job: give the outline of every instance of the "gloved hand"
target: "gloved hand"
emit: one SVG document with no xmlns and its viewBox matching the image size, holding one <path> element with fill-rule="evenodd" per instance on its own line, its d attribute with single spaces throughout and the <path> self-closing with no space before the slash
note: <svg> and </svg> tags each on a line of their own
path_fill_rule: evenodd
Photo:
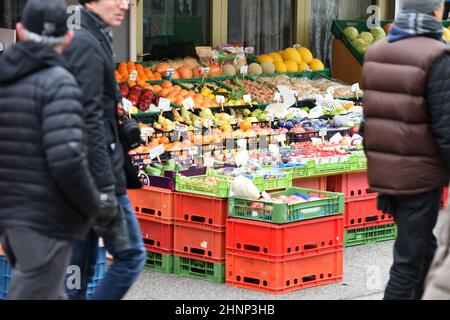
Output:
<svg viewBox="0 0 450 320">
<path fill-rule="evenodd" d="M 115 192 L 115 186 L 113 185 L 106 187 L 99 189 L 100 197 L 100 207 L 99 212 L 95 220 L 95 225 L 101 229 L 109 229 L 111 225 L 117 218 L 120 214 L 119 210 L 119 206 Z"/>
<path fill-rule="evenodd" d="M 112 253 L 122 252 L 128 250 L 132 249 L 126 219 L 121 207 L 118 207 L 119 214 L 116 217 L 111 223 L 108 228 L 101 228 L 97 227 L 97 229 L 102 236 L 110 243 L 109 246 L 112 250 L 111 254 Z"/>
</svg>

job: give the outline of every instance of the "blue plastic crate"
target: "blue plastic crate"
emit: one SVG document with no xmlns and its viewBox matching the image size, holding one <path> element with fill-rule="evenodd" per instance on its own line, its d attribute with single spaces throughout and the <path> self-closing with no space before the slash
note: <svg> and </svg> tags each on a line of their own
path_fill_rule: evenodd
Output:
<svg viewBox="0 0 450 320">
<path fill-rule="evenodd" d="M 94 293 L 100 282 L 103 278 L 106 272 L 107 261 L 106 254 L 106 248 L 104 247 L 100 247 L 99 246 L 98 251 L 96 266 L 94 276 L 90 283 L 88 284 L 87 295 L 88 297 L 92 295 Z"/>
<path fill-rule="evenodd" d="M 107 260 L 106 257 L 106 247 L 98 247 L 98 253 L 97 260 L 94 277 L 88 285 L 87 295 L 89 296 L 92 295 L 95 290 L 98 286 L 100 282 L 103 278 L 106 271 Z M 6 297 L 9 285 L 11 278 L 11 269 L 6 257 L 1 255 L 0 256 L 0 300 L 4 300 Z"/>
<path fill-rule="evenodd" d="M 8 262 L 6 257 L 0 255 L 0 300 L 4 300 L 6 298 L 8 286 L 11 279 L 11 269 Z"/>
</svg>

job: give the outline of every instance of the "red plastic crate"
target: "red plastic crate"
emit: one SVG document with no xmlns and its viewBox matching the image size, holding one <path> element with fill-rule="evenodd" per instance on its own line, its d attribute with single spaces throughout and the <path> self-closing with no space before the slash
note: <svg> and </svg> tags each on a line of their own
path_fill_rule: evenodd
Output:
<svg viewBox="0 0 450 320">
<path fill-rule="evenodd" d="M 342 175 L 331 176 L 327 177 L 327 191 L 343 193 L 345 194 L 345 198 L 348 199 L 352 197 L 366 195 L 372 193 L 369 189 L 368 176 L 367 172 L 362 172 L 358 173 L 354 173 Z"/>
<path fill-rule="evenodd" d="M 214 263 L 219 263 L 225 259 L 226 237 L 226 233 L 225 228 L 205 228 L 192 223 L 180 223 L 176 222 L 174 228 L 174 251 L 175 255 L 183 257 L 208 261 Z"/>
<path fill-rule="evenodd" d="M 168 251 L 173 251 L 174 245 L 174 224 L 167 224 L 156 222 L 146 218 L 147 217 L 138 216 L 138 219 L 140 226 L 144 243 L 148 251 L 154 251 L 161 250 Z"/>
<path fill-rule="evenodd" d="M 227 250 L 233 250 L 252 257 L 261 258 L 286 258 L 310 256 L 338 250 L 343 248 L 344 236 L 344 219 L 342 215 L 328 217 L 317 219 L 307 220 L 300 222 L 283 225 L 278 225 L 262 222 L 240 219 L 228 219 L 227 224 L 227 234 L 226 238 Z"/>
<path fill-rule="evenodd" d="M 173 203 L 174 199 L 174 194 L 172 191 L 164 189 L 151 187 L 144 187 L 143 189 L 135 190 L 129 190 L 128 195 L 133 206 L 137 214 L 141 216 L 145 216 L 147 219 L 164 223 L 172 223 L 174 218 L 174 207 Z"/>
<path fill-rule="evenodd" d="M 351 230 L 395 223 L 395 222 L 392 216 L 388 214 L 382 212 L 377 209 L 377 201 L 378 193 L 372 193 L 363 196 L 353 197 L 348 200 L 345 205 L 345 211 L 344 215 L 345 219 L 345 230 Z"/>
<path fill-rule="evenodd" d="M 293 259 L 260 259 L 248 257 L 244 254 L 227 250 L 226 263 L 226 281 L 227 285 L 274 294 L 280 294 L 322 285 L 341 282 L 343 279 L 343 250 L 340 249 L 333 252 L 326 253 L 319 255 Z"/>
<path fill-rule="evenodd" d="M 188 222 L 201 227 L 213 227 L 224 228 L 226 225 L 226 221 L 228 214 L 228 200 L 207 196 L 198 195 L 183 193 L 174 193 L 174 218 L 179 222 Z"/>
<path fill-rule="evenodd" d="M 321 191 L 327 191 L 327 177 L 316 177 L 312 178 L 297 178 L 293 180 L 293 187 L 297 187 L 301 188 L 310 189 Z"/>
<path fill-rule="evenodd" d="M 441 208 L 443 208 L 443 209 L 447 207 L 448 203 L 449 189 L 450 188 L 446 187 L 443 189 L 443 193 L 441 203 Z"/>
</svg>

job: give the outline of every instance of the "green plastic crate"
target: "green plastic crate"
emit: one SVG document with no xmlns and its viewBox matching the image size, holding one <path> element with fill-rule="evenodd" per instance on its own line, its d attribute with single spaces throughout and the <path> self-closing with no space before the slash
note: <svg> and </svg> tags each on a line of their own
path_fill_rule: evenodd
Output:
<svg viewBox="0 0 450 320">
<path fill-rule="evenodd" d="M 147 251 L 147 261 L 144 269 L 162 273 L 170 274 L 174 272 L 174 256 L 172 255 L 166 255 L 159 253 L 155 252 Z"/>
<path fill-rule="evenodd" d="M 330 76 L 330 69 L 325 69 L 321 71 L 294 72 L 282 73 L 276 73 L 266 74 L 256 75 L 252 74 L 247 77 L 251 80 L 258 81 L 259 78 L 264 77 L 275 77 L 283 75 L 286 75 L 290 77 L 312 79 L 318 76 Z"/>
<path fill-rule="evenodd" d="M 334 160 L 330 159 L 319 159 L 316 161 L 314 161 L 316 169 L 315 171 L 317 176 L 324 175 L 340 174 L 344 173 L 351 172 L 351 170 L 349 156 L 344 160 L 343 161 L 341 156 L 339 159 L 335 159 L 336 162 L 331 162 Z M 329 162 L 322 162 L 324 161 L 331 161 Z"/>
<path fill-rule="evenodd" d="M 192 278 L 213 282 L 219 284 L 225 283 L 225 264 L 216 264 L 204 261 L 193 259 L 176 256 L 174 256 L 174 272 L 175 274 Z"/>
<path fill-rule="evenodd" d="M 215 175 L 209 175 L 190 177 L 186 177 L 178 175 L 176 181 L 176 191 L 203 195 L 216 197 L 219 198 L 228 198 L 229 196 L 231 183 L 234 178 L 225 176 Z M 261 176 L 254 177 L 252 181 L 260 192 L 283 189 L 292 187 L 292 175 L 288 174 L 283 177 L 271 178 L 268 179 Z M 209 185 L 202 183 L 202 179 L 209 177 L 216 178 L 217 182 L 215 185 Z"/>
<path fill-rule="evenodd" d="M 344 30 L 348 27 L 355 27 L 359 32 L 368 31 L 367 24 L 367 20 L 335 20 L 333 22 L 331 31 L 335 37 L 343 41 L 343 42 L 351 52 L 360 64 L 363 64 L 364 60 L 364 55 L 357 52 L 357 50 L 353 46 L 350 41 L 346 38 L 344 34 Z M 387 24 L 393 22 L 385 20 L 380 22 L 382 28 Z"/>
<path fill-rule="evenodd" d="M 353 171 L 358 171 L 367 170 L 367 159 L 363 152 L 360 154 L 351 155 L 349 160 L 350 164 L 350 170 Z"/>
<path fill-rule="evenodd" d="M 229 196 L 230 185 L 232 181 L 232 179 L 228 177 L 212 176 L 207 175 L 191 177 L 185 177 L 177 174 L 176 181 L 176 191 L 181 192 L 211 196 L 219 198 L 228 198 Z M 215 185 L 210 185 L 200 182 L 205 178 L 209 178 L 207 177 L 212 177 L 216 178 L 217 182 Z"/>
<path fill-rule="evenodd" d="M 328 216 L 342 214 L 344 211 L 345 199 L 344 194 L 338 193 L 326 192 L 300 188 L 290 188 L 285 191 L 269 194 L 274 197 L 285 196 L 291 196 L 298 193 L 309 196 L 324 198 L 320 200 L 291 205 L 285 204 L 280 204 L 233 197 L 229 199 L 229 215 L 230 217 L 267 222 L 275 224 L 284 224 L 306 220 Z M 263 208 L 255 208 L 250 205 L 262 204 Z"/>
<path fill-rule="evenodd" d="M 344 237 L 344 243 L 345 247 L 350 247 L 363 245 L 381 242 L 386 241 L 392 241 L 397 238 L 398 230 L 396 224 L 391 224 L 385 225 L 371 227 L 352 230 L 346 230 Z"/>
</svg>

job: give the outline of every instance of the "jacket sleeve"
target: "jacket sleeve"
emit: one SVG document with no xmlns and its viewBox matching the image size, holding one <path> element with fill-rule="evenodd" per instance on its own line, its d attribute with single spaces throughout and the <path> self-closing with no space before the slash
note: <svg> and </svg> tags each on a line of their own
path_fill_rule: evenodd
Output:
<svg viewBox="0 0 450 320">
<path fill-rule="evenodd" d="M 450 168 L 450 54 L 443 54 L 433 65 L 429 73 L 427 87 L 427 95 L 429 110 L 431 118 L 431 126 L 441 153 L 449 168 Z"/>
<path fill-rule="evenodd" d="M 80 100 L 81 95 L 74 79 L 70 81 L 55 78 L 56 83 L 46 91 L 47 98 L 44 106 L 42 110 L 42 134 L 48 167 L 54 179 L 70 203 L 71 203 L 89 220 L 95 217 L 98 213 L 100 198 L 89 170 L 86 154 L 86 148 L 84 132 L 84 122 Z"/>
<path fill-rule="evenodd" d="M 104 126 L 104 115 L 102 103 L 104 92 L 104 62 L 95 44 L 87 37 L 76 37 L 71 45 L 64 53 L 64 55 L 69 65 L 70 70 L 75 77 L 81 89 L 84 112 L 84 117 L 86 125 L 89 167 L 96 184 L 100 188 L 116 184 L 112 167 L 111 158 L 106 140 L 106 130 Z"/>
</svg>

